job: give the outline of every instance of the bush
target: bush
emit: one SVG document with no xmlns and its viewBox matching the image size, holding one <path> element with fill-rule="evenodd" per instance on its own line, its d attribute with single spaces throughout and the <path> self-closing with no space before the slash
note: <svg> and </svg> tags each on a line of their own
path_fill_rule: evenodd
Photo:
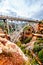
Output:
<svg viewBox="0 0 43 65">
<path fill-rule="evenodd" d="M 33 48 L 34 52 L 39 52 L 41 50 L 41 46 L 37 45 L 34 45 L 34 50 Z"/>
<path fill-rule="evenodd" d="M 38 42 L 39 43 L 43 43 L 43 38 L 37 38 Z"/>
<path fill-rule="evenodd" d="M 43 48 L 40 52 L 39 50 L 38 56 L 42 63 L 43 61 Z"/>
<path fill-rule="evenodd" d="M 30 42 L 31 38 L 32 37 L 29 37 L 25 39 L 24 41 L 25 45 L 26 43 Z"/>
<path fill-rule="evenodd" d="M 19 41 L 16 42 L 17 46 L 21 47 L 21 44 L 23 44 Z"/>
</svg>

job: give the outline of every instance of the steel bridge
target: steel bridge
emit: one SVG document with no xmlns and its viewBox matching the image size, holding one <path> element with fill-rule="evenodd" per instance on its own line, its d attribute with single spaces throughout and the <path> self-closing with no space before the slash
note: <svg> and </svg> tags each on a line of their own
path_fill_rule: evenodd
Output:
<svg viewBox="0 0 43 65">
<path fill-rule="evenodd" d="M 0 19 L 1 20 L 3 20 L 4 21 L 8 19 L 8 20 L 15 21 L 15 20 L 18 21 L 22 21 L 20 22 L 24 21 L 27 22 L 25 21 L 30 22 L 38 23 L 40 21 L 36 20 L 30 20 L 26 18 L 20 18 L 16 17 L 6 16 L 2 16 L 1 14 Z"/>
</svg>

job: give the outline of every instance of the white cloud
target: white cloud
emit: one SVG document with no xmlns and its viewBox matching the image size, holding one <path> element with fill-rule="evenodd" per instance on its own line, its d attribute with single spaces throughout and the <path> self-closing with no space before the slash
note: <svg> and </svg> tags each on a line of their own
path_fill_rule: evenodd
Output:
<svg viewBox="0 0 43 65">
<path fill-rule="evenodd" d="M 4 0 L 1 4 L 0 2 L 1 7 L 0 5 L 0 12 L 10 13 L 11 12 L 7 10 L 10 10 L 17 13 L 18 17 L 19 16 L 30 18 L 34 18 L 33 15 L 37 13 L 39 11 L 43 9 L 43 6 L 40 6 L 43 4 L 43 0 L 34 0 L 30 1 L 32 0 L 27 0 L 27 3 L 26 0 Z M 28 4 L 29 4 L 29 5 L 28 6 Z"/>
</svg>

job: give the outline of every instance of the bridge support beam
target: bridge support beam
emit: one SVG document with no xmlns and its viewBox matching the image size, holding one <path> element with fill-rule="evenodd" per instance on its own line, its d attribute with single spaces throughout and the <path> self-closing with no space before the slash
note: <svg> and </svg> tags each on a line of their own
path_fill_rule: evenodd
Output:
<svg viewBox="0 0 43 65">
<path fill-rule="evenodd" d="M 4 29 L 5 31 L 4 32 L 8 34 L 9 34 L 9 27 L 8 22 L 5 18 L 3 21 L 4 21 Z"/>
</svg>

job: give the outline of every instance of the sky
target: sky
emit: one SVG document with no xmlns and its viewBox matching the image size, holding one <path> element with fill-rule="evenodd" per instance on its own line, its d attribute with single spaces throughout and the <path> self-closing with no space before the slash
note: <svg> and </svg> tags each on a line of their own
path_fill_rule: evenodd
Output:
<svg viewBox="0 0 43 65">
<path fill-rule="evenodd" d="M 29 18 L 29 19 L 42 20 L 43 18 L 43 0 L 0 0 L 0 15 L 9 15 L 19 17 Z"/>
</svg>

